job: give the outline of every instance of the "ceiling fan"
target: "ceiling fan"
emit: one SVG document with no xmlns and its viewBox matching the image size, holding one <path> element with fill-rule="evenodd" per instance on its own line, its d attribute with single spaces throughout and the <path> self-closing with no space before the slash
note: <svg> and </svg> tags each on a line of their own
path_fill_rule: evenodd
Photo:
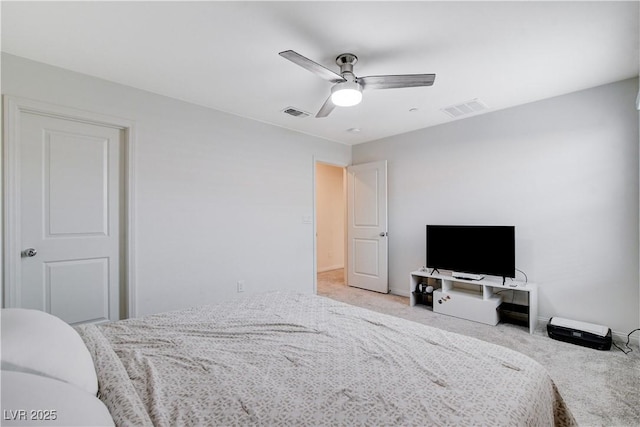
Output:
<svg viewBox="0 0 640 427">
<path fill-rule="evenodd" d="M 320 77 L 335 84 L 331 89 L 331 93 L 318 112 L 315 118 L 327 117 L 336 106 L 352 106 L 362 102 L 362 90 L 379 89 L 387 89 L 426 86 L 434 85 L 435 74 L 384 75 L 378 76 L 356 77 L 352 70 L 358 59 L 354 54 L 344 53 L 337 56 L 336 63 L 340 68 L 340 74 L 336 73 L 321 65 L 303 56 L 292 50 L 287 50 L 279 53 L 279 55 L 308 70 Z"/>
</svg>

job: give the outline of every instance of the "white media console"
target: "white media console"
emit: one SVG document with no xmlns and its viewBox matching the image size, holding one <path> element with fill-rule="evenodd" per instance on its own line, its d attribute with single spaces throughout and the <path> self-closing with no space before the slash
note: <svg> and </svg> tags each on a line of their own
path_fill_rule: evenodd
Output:
<svg viewBox="0 0 640 427">
<path fill-rule="evenodd" d="M 491 325 L 496 325 L 499 320 L 498 308 L 502 302 L 501 296 L 496 294 L 496 289 L 505 289 L 523 292 L 528 294 L 528 303 L 527 312 L 528 316 L 529 332 L 533 334 L 536 326 L 538 315 L 538 302 L 537 285 L 529 283 L 508 280 L 504 285 L 501 281 L 495 281 L 487 279 L 479 280 L 471 280 L 456 278 L 449 274 L 430 273 L 426 271 L 417 270 L 410 274 L 410 306 L 414 306 L 416 302 L 416 288 L 424 279 L 432 278 L 440 282 L 440 288 L 433 291 L 433 311 L 436 312 Z"/>
</svg>

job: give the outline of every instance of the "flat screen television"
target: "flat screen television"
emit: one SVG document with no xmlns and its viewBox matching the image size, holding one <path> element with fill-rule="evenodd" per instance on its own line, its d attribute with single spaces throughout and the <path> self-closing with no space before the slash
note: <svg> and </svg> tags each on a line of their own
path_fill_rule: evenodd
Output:
<svg viewBox="0 0 640 427">
<path fill-rule="evenodd" d="M 468 273 L 474 275 L 488 275 L 515 278 L 515 226 L 443 225 L 426 225 L 426 266 L 431 269 L 442 270 L 448 270 L 458 273 Z"/>
</svg>

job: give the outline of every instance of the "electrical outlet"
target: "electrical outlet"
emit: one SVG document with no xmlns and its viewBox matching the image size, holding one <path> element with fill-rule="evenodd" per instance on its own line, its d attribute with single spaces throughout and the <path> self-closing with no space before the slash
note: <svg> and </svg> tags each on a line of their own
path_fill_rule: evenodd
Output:
<svg viewBox="0 0 640 427">
<path fill-rule="evenodd" d="M 244 292 L 245 288 L 245 281 L 243 280 L 239 280 L 237 283 L 237 292 Z"/>
</svg>

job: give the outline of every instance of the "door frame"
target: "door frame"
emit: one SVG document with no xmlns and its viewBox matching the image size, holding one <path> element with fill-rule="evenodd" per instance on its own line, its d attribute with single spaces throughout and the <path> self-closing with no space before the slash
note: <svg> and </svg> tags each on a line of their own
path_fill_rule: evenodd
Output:
<svg viewBox="0 0 640 427">
<path fill-rule="evenodd" d="M 135 170 L 134 166 L 136 125 L 132 120 L 90 112 L 10 95 L 3 95 L 3 134 L 2 165 L 3 193 L 1 209 L 4 229 L 3 237 L 4 243 L 0 249 L 3 263 L 2 286 L 2 307 L 19 307 L 21 300 L 18 290 L 21 274 L 20 242 L 21 216 L 19 198 L 20 193 L 19 168 L 20 148 L 19 129 L 22 113 L 30 113 L 73 121 L 119 129 L 123 136 L 122 172 L 124 182 L 121 186 L 121 202 L 124 203 L 121 235 L 122 239 L 121 246 L 124 252 L 121 256 L 122 263 L 120 275 L 121 279 L 119 297 L 120 317 L 135 317 L 137 312 L 135 278 Z"/>
<path fill-rule="evenodd" d="M 313 212 L 312 216 L 313 220 L 313 228 L 312 232 L 313 240 L 313 269 L 313 294 L 317 294 L 317 210 L 317 193 L 316 195 L 317 183 L 316 166 L 318 163 L 341 168 L 345 170 L 350 164 L 320 157 L 314 156 L 312 158 L 312 208 Z M 347 215 L 346 202 L 346 185 L 344 171 L 343 174 L 343 196 L 345 200 L 344 224 L 346 225 Z M 344 255 L 345 275 L 348 259 L 346 249 L 347 241 L 346 230 L 345 228 L 344 245 Z"/>
</svg>

